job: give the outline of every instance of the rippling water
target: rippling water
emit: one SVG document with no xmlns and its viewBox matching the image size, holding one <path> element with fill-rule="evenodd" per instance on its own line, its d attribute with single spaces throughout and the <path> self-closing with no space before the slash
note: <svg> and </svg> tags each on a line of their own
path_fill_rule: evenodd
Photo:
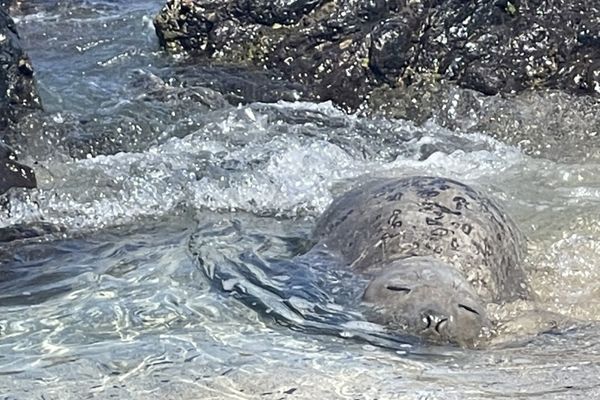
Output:
<svg viewBox="0 0 600 400">
<path fill-rule="evenodd" d="M 292 102 L 299 89 L 270 82 L 269 91 L 286 100 L 267 105 L 268 96 L 250 84 L 269 77 L 217 66 L 196 67 L 159 51 L 150 21 L 163 1 L 105 1 L 36 2 L 16 17 L 23 41 L 35 65 L 47 113 L 22 123 L 23 138 L 17 138 L 23 159 L 35 165 L 41 188 L 33 192 L 11 192 L 0 225 L 5 232 L 30 230 L 45 234 L 0 245 L 0 394 L 9 399 L 126 398 L 278 399 L 282 398 L 477 399 L 502 398 L 597 398 L 600 394 L 600 282 L 600 169 L 594 156 L 575 164 L 567 142 L 548 159 L 532 158 L 483 134 L 450 131 L 431 122 L 419 127 L 408 122 L 346 115 L 327 103 Z M 288 261 L 308 248 L 313 221 L 334 197 L 364 175 L 437 174 L 468 182 L 500 199 L 528 238 L 527 270 L 538 301 L 497 311 L 508 314 L 531 307 L 563 314 L 571 320 L 559 330 L 484 351 L 419 346 L 408 338 L 390 337 L 361 319 L 355 303 L 357 278 L 335 267 L 318 274 Z"/>
</svg>

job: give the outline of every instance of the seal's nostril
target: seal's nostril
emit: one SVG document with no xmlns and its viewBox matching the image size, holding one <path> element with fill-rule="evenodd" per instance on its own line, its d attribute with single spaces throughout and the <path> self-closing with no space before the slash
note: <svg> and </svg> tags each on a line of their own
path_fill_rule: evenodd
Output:
<svg viewBox="0 0 600 400">
<path fill-rule="evenodd" d="M 426 325 L 424 329 L 426 329 L 425 330 L 430 328 L 433 322 L 431 316 L 427 314 L 423 317 L 423 321 Z"/>
<path fill-rule="evenodd" d="M 422 320 L 424 325 L 423 330 L 428 331 L 434 332 L 441 335 L 445 329 L 448 322 L 448 318 L 438 313 L 428 312 L 423 314 Z"/>
<path fill-rule="evenodd" d="M 447 318 L 443 318 L 436 324 L 435 329 L 438 334 L 439 334 L 443 333 L 441 331 L 446 325 L 448 320 Z"/>
</svg>

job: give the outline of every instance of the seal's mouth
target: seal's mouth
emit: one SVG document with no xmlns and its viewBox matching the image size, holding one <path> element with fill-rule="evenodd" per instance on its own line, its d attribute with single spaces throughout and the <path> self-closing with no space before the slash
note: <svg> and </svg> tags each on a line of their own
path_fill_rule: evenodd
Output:
<svg viewBox="0 0 600 400">
<path fill-rule="evenodd" d="M 471 286 L 452 266 L 431 258 L 412 258 L 393 262 L 383 267 L 383 272 L 373 277 L 363 295 L 363 300 L 372 312 L 367 313 L 367 318 L 374 322 L 383 324 L 390 330 L 416 335 L 428 341 L 438 343 L 451 343 L 469 347 L 473 343 L 479 339 L 490 324 L 486 313 L 484 304 Z"/>
</svg>

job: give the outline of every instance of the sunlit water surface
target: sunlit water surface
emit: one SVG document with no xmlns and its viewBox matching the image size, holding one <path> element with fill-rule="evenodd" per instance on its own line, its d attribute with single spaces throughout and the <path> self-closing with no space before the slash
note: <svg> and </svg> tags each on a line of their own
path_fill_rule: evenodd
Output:
<svg viewBox="0 0 600 400">
<path fill-rule="evenodd" d="M 43 2 L 16 15 L 23 41 L 35 65 L 47 114 L 22 123 L 21 159 L 35 164 L 40 186 L 36 192 L 11 192 L 0 225 L 19 234 L 26 227 L 47 234 L 0 245 L 0 394 L 9 399 L 129 398 L 142 399 L 368 398 L 389 399 L 597 398 L 600 392 L 600 169 L 593 159 L 575 165 L 567 150 L 553 154 L 552 160 L 528 157 L 520 150 L 482 135 L 448 131 L 432 122 L 417 127 L 408 122 L 348 116 L 327 103 L 283 102 L 271 104 L 247 100 L 260 94 L 245 91 L 257 78 L 232 69 L 206 66 L 195 70 L 193 83 L 185 84 L 175 78 L 192 67 L 159 51 L 150 21 L 163 1 L 120 1 Z M 357 278 L 340 268 L 313 270 L 290 260 L 310 247 L 313 222 L 335 196 L 365 176 L 402 176 L 413 174 L 441 175 L 466 181 L 500 200 L 528 238 L 527 270 L 538 308 L 566 315 L 573 323 L 559 330 L 483 351 L 417 346 L 408 338 L 390 336 L 363 321 L 357 307 Z M 293 99 L 295 88 L 281 87 L 282 98 Z"/>
</svg>

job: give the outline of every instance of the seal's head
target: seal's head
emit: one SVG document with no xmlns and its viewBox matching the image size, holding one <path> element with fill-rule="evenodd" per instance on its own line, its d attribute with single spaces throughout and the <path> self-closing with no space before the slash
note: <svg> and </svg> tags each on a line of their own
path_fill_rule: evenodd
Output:
<svg viewBox="0 0 600 400">
<path fill-rule="evenodd" d="M 468 347 L 475 346 L 490 324 L 485 311 L 485 306 L 468 281 L 450 265 L 429 257 L 415 257 L 394 261 L 384 267 L 383 272 L 373 278 L 364 293 L 363 300 L 372 307 L 373 315 L 368 318 L 375 322 L 380 323 L 392 329 L 419 336 L 430 342 L 439 343 L 450 343 Z"/>
</svg>

